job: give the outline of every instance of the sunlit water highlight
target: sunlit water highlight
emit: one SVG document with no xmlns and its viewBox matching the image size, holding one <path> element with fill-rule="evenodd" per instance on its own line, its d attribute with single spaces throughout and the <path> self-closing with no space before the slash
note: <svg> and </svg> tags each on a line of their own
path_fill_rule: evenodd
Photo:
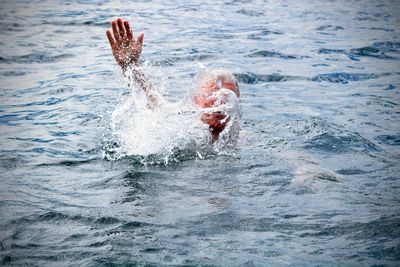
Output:
<svg viewBox="0 0 400 267">
<path fill-rule="evenodd" d="M 152 266 L 255 266 L 278 265 L 306 266 L 313 265 L 399 265 L 400 255 L 399 176 L 400 114 L 399 110 L 400 8 L 397 1 L 292 1 L 197 1 L 186 3 L 175 1 L 128 2 L 12 1 L 0 3 L 0 149 L 0 265 L 77 266 L 127 265 Z M 215 68 L 224 68 L 233 72 L 241 89 L 240 105 L 243 113 L 237 145 L 230 153 L 219 153 L 219 147 L 209 146 L 207 133 L 198 119 L 200 111 L 193 108 L 191 95 L 202 72 Z M 137 30 L 145 31 L 144 70 L 169 103 L 163 111 L 151 112 L 142 108 L 144 102 L 136 88 L 127 86 L 122 74 L 112 57 L 105 35 L 110 20 L 119 16 L 129 19 Z"/>
</svg>

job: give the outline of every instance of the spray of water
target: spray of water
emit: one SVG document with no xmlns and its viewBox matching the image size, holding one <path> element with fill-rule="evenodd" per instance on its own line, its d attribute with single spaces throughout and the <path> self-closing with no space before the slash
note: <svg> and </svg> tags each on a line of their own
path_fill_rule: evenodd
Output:
<svg viewBox="0 0 400 267">
<path fill-rule="evenodd" d="M 148 101 L 144 92 L 133 83 L 128 84 L 129 93 L 124 95 L 116 106 L 110 117 L 111 139 L 113 145 L 107 147 L 104 151 L 105 158 L 114 160 L 130 156 L 144 164 L 167 164 L 172 161 L 178 161 L 183 159 L 197 157 L 201 158 L 216 154 L 232 154 L 239 135 L 239 126 L 241 115 L 239 99 L 232 91 L 225 89 L 216 92 L 214 96 L 222 101 L 220 105 L 204 109 L 199 109 L 193 104 L 192 97 L 196 88 L 190 88 L 182 100 L 174 103 L 166 101 L 156 109 L 148 109 Z M 203 113 L 212 113 L 221 111 L 226 117 L 226 127 L 220 134 L 218 140 L 213 142 L 211 136 L 208 125 L 202 122 L 200 118 Z M 127 79 L 132 80 L 129 73 L 126 73 Z M 159 94 L 166 89 L 161 87 Z"/>
</svg>

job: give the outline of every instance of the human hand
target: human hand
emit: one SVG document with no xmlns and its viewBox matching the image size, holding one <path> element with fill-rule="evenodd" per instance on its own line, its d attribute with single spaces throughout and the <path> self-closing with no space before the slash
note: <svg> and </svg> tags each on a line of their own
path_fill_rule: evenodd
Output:
<svg viewBox="0 0 400 267">
<path fill-rule="evenodd" d="M 121 18 L 116 19 L 111 22 L 112 30 L 112 34 L 110 30 L 108 30 L 106 32 L 113 54 L 117 62 L 122 68 L 126 68 L 128 66 L 132 64 L 137 64 L 142 51 L 142 47 L 144 34 L 140 33 L 136 39 L 136 41 L 134 37 L 128 21 L 123 22 Z"/>
<path fill-rule="evenodd" d="M 226 115 L 222 112 L 216 112 L 208 113 L 204 112 L 201 116 L 201 120 L 205 123 L 209 125 L 213 130 L 217 132 L 221 132 L 225 127 L 228 119 Z"/>
</svg>

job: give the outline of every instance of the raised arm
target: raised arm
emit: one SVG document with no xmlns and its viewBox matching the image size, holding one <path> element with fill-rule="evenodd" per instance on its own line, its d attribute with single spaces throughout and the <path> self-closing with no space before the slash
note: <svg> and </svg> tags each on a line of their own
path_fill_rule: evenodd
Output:
<svg viewBox="0 0 400 267">
<path fill-rule="evenodd" d="M 135 40 L 128 21 L 123 21 L 119 18 L 111 22 L 112 32 L 108 29 L 106 32 L 114 58 L 124 71 L 124 75 L 131 71 L 133 79 L 137 82 L 139 86 L 145 93 L 148 99 L 150 108 L 155 108 L 163 102 L 161 97 L 147 78 L 142 71 L 139 64 L 139 60 L 142 50 L 144 34 L 140 33 Z"/>
</svg>

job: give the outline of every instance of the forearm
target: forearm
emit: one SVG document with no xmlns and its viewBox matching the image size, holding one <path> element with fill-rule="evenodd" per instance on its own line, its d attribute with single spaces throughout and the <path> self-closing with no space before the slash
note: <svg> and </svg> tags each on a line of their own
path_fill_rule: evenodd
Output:
<svg viewBox="0 0 400 267">
<path fill-rule="evenodd" d="M 153 109 L 160 106 L 163 102 L 162 96 L 159 94 L 150 81 L 143 72 L 139 64 L 130 64 L 130 65 L 126 67 L 122 67 L 124 74 L 128 79 L 129 84 L 130 83 L 134 82 L 132 80 L 137 83 L 137 84 L 143 91 L 146 95 L 147 99 L 149 103 L 149 108 Z"/>
<path fill-rule="evenodd" d="M 123 21 L 119 18 L 111 22 L 112 32 L 109 30 L 105 31 L 109 41 L 113 55 L 117 63 L 122 67 L 124 75 L 126 76 L 130 85 L 134 80 L 147 96 L 149 108 L 153 109 L 159 106 L 164 102 L 161 96 L 153 87 L 142 71 L 138 62 L 142 49 L 144 34 L 140 33 L 136 39 L 134 37 L 128 21 Z"/>
</svg>

